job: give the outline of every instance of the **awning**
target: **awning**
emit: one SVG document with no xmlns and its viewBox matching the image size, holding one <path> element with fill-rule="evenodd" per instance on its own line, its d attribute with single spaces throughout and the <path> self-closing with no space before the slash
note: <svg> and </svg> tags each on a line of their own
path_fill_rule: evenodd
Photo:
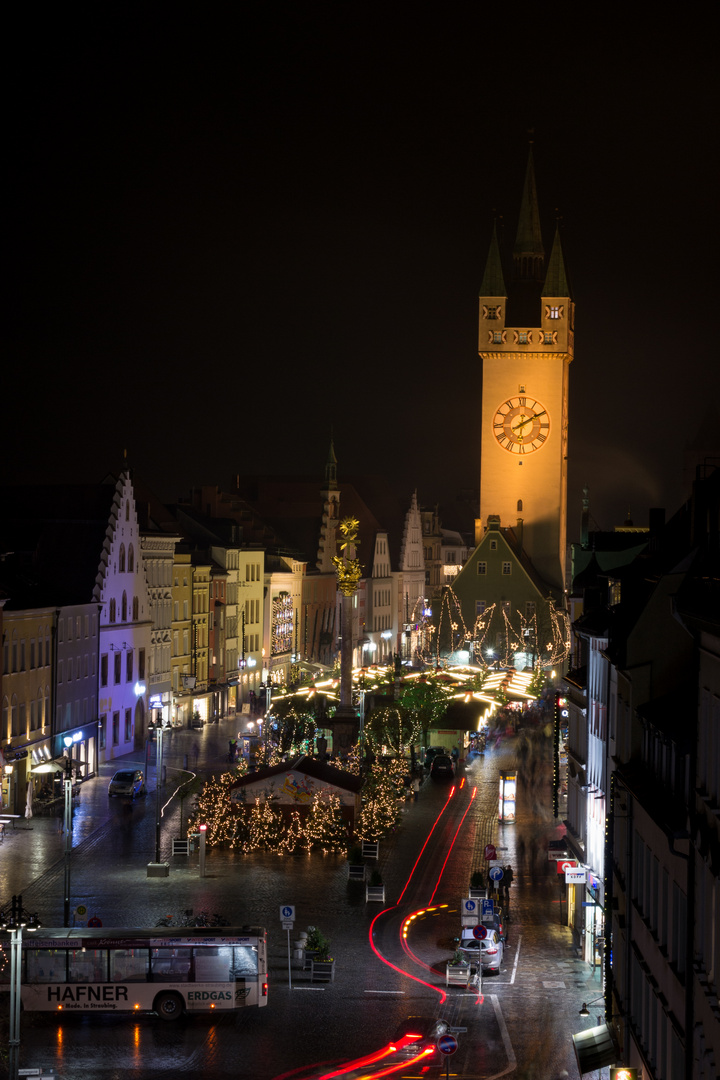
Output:
<svg viewBox="0 0 720 1080">
<path fill-rule="evenodd" d="M 579 1069 L 581 1075 L 613 1065 L 618 1061 L 619 1055 L 614 1039 L 612 1029 L 609 1024 L 605 1023 L 599 1026 L 591 1028 L 572 1036 L 575 1054 Z"/>
</svg>

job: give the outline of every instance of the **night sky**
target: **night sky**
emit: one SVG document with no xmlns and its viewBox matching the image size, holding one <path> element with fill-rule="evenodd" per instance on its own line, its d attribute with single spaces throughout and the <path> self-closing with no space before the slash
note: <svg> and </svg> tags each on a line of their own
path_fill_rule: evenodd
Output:
<svg viewBox="0 0 720 1080">
<path fill-rule="evenodd" d="M 579 9 L 517 4 L 502 18 L 483 5 L 247 3 L 193 11 L 178 4 L 72 10 L 48 17 L 37 8 L 17 16 L 7 43 L 6 141 L 11 189 L 5 216 L 10 319 L 3 371 L 2 481 L 88 481 L 120 467 L 125 447 L 131 464 L 164 499 L 175 499 L 197 483 L 227 484 L 235 472 L 322 475 L 332 428 L 339 475 L 386 474 L 401 494 L 449 506 L 463 489 L 478 490 L 481 372 L 477 352 L 477 301 L 495 210 L 513 239 L 532 128 L 538 192 L 548 251 L 558 213 L 576 305 L 576 358 L 571 370 L 569 522 L 572 539 L 579 533 L 581 488 L 588 483 L 593 518 L 610 529 L 628 514 L 644 525 L 650 505 L 675 510 L 685 496 L 681 456 L 720 392 L 717 358 L 718 86 L 713 34 L 669 18 L 662 26 L 627 25 L 620 9 L 591 9 L 603 22 L 566 25 Z"/>
</svg>

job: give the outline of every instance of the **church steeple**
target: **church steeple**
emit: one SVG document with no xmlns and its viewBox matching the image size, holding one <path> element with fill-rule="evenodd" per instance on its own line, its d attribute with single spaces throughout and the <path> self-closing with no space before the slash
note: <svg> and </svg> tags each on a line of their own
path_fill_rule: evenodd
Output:
<svg viewBox="0 0 720 1080">
<path fill-rule="evenodd" d="M 517 231 L 513 252 L 513 272 L 515 280 L 524 281 L 543 281 L 545 253 L 541 230 L 531 141 L 529 152 Z"/>
<path fill-rule="evenodd" d="M 325 483 L 321 493 L 323 500 L 323 508 L 316 560 L 316 569 L 322 573 L 330 574 L 334 572 L 334 566 L 332 559 L 337 550 L 337 532 L 339 521 L 340 493 L 337 483 L 337 459 L 335 454 L 333 437 L 331 433 L 330 445 L 325 467 Z"/>
<path fill-rule="evenodd" d="M 325 468 L 325 482 L 326 490 L 335 490 L 337 487 L 337 460 L 334 449 L 334 441 L 331 433 L 330 445 Z"/>
</svg>

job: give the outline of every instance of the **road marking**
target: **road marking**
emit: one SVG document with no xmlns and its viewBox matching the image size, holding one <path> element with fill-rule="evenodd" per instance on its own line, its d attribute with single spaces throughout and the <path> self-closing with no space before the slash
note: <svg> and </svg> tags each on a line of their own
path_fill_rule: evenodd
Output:
<svg viewBox="0 0 720 1080">
<path fill-rule="evenodd" d="M 517 967 L 519 959 L 521 940 L 521 934 L 518 939 L 516 950 L 516 954 L 513 966 L 511 980 L 510 979 L 511 984 L 514 984 Z"/>
<path fill-rule="evenodd" d="M 498 999 L 496 995 L 491 995 L 491 999 L 505 1048 L 508 1064 L 504 1069 L 487 1080 L 495 1080 L 515 1070 L 517 1066 L 517 1062 L 507 1028 L 500 1007 Z"/>
<path fill-rule="evenodd" d="M 398 995 L 404 995 L 406 991 L 400 990 L 387 990 L 365 989 L 365 993 L 383 994 Z"/>
</svg>

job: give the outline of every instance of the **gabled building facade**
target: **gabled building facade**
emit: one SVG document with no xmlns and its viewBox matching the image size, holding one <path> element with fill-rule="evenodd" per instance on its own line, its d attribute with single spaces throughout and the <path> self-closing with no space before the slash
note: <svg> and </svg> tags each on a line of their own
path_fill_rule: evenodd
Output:
<svg viewBox="0 0 720 1080">
<path fill-rule="evenodd" d="M 116 483 L 92 598 L 100 607 L 100 684 L 98 690 L 98 732 L 100 761 L 109 760 L 143 746 L 146 738 L 149 704 L 147 675 L 147 659 L 150 653 L 152 625 L 148 588 L 142 558 L 142 544 L 130 472 L 125 468 Z"/>
</svg>

